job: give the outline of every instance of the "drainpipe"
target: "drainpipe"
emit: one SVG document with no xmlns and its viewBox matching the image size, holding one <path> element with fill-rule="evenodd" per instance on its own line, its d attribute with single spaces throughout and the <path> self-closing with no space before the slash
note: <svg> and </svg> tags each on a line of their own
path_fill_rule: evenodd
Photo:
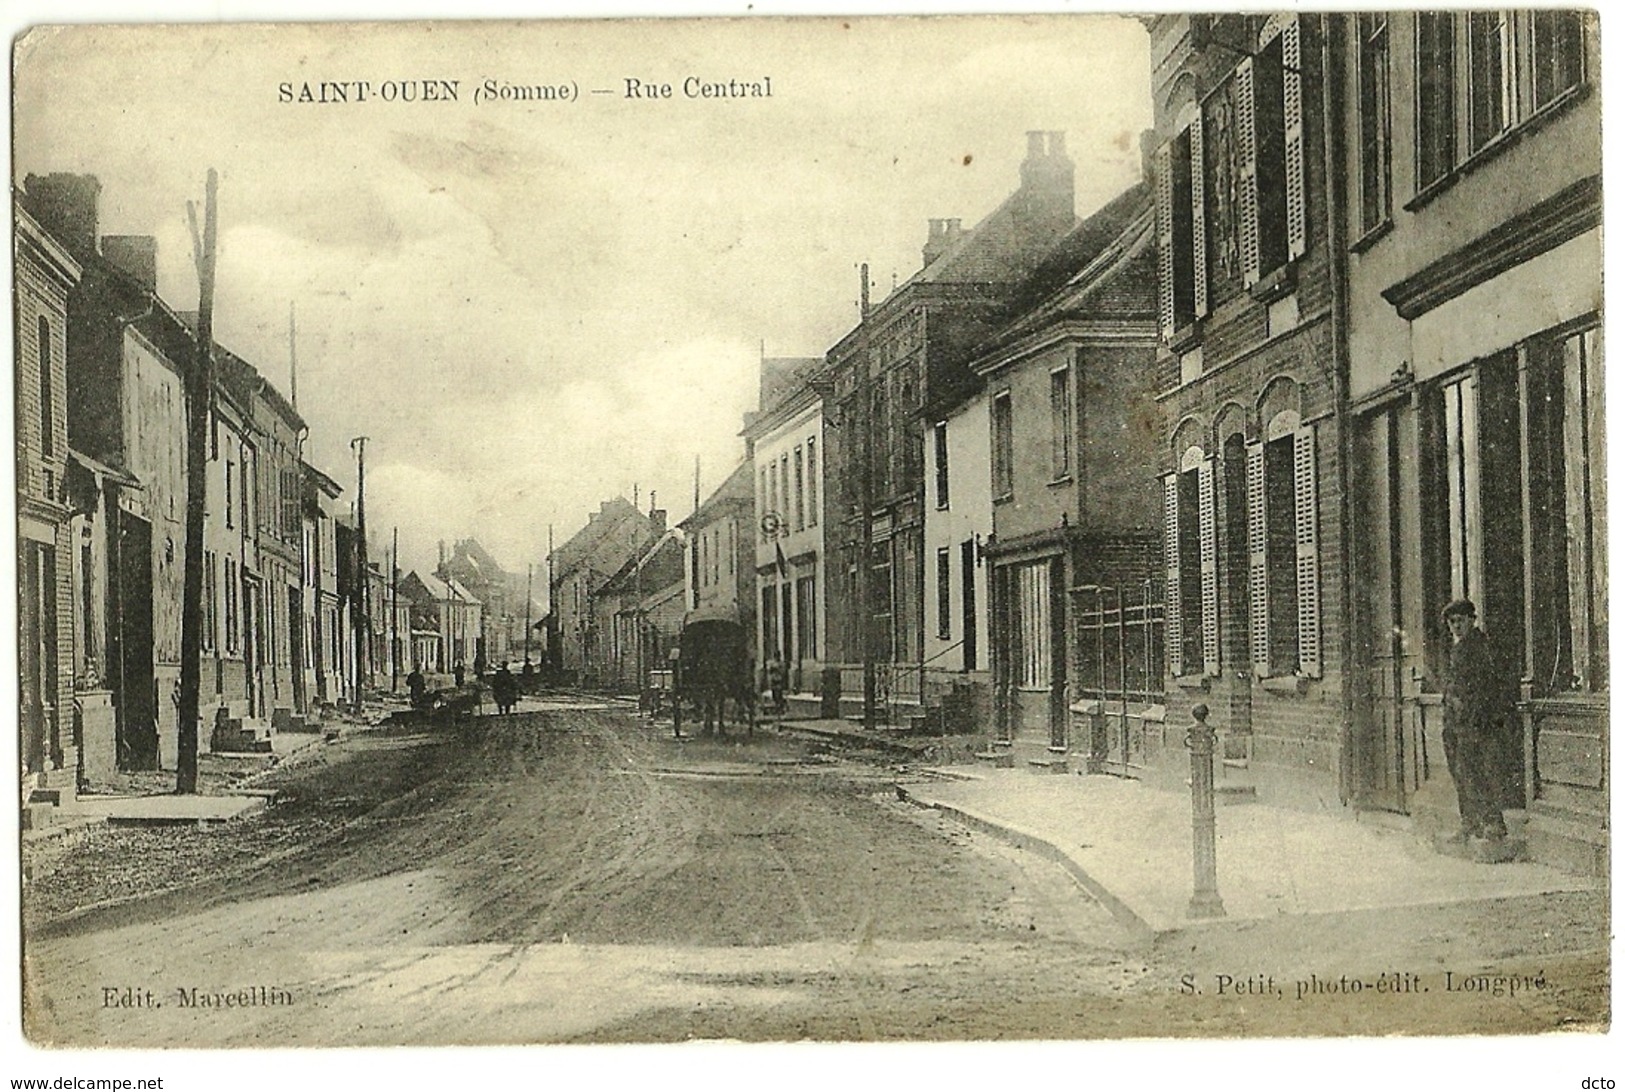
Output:
<svg viewBox="0 0 1625 1092">
<path fill-rule="evenodd" d="M 1327 12 L 1320 17 L 1324 171 L 1328 187 L 1328 254 L 1331 276 L 1331 335 L 1333 362 L 1334 414 L 1338 436 L 1339 539 L 1340 585 L 1343 624 L 1339 628 L 1340 695 L 1342 715 L 1339 743 L 1339 798 L 1347 806 L 1353 798 L 1354 735 L 1352 721 L 1354 701 L 1352 618 L 1355 583 L 1353 575 L 1351 470 L 1353 457 L 1353 431 L 1350 410 L 1350 355 L 1348 345 L 1348 254 L 1346 218 L 1348 207 L 1344 167 L 1346 148 L 1342 124 L 1345 75 L 1343 42 L 1344 16 Z"/>
</svg>

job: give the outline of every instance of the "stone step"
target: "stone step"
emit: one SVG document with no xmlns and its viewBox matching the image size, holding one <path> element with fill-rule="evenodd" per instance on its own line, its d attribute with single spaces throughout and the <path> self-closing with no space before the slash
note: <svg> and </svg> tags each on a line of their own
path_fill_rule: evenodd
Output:
<svg viewBox="0 0 1625 1092">
<path fill-rule="evenodd" d="M 1014 768 L 1015 762 L 1015 756 L 1010 750 L 996 748 L 977 752 L 974 756 L 978 763 L 994 766 L 998 768 Z"/>
<path fill-rule="evenodd" d="M 1070 772 L 1070 765 L 1067 756 L 1062 755 L 1046 758 L 1030 758 L 1027 762 L 1027 768 L 1033 773 L 1058 774 L 1065 774 Z"/>
<path fill-rule="evenodd" d="M 47 803 L 36 803 L 32 802 L 23 806 L 21 812 L 21 830 L 25 832 L 41 830 L 51 825 L 59 813 L 55 805 Z"/>
</svg>

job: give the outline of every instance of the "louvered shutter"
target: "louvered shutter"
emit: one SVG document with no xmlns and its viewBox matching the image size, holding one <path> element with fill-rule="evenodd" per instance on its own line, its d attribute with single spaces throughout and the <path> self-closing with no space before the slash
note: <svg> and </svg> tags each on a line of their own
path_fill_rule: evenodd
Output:
<svg viewBox="0 0 1625 1092">
<path fill-rule="evenodd" d="M 1322 657 L 1319 600 L 1318 530 L 1315 430 L 1310 426 L 1297 429 L 1294 435 L 1294 483 L 1296 542 L 1296 577 L 1298 608 L 1298 660 L 1300 673 L 1314 678 L 1322 675 Z"/>
<path fill-rule="evenodd" d="M 1286 204 L 1286 231 L 1288 260 L 1302 257 L 1307 248 L 1307 237 L 1304 134 L 1301 65 L 1301 36 L 1299 19 L 1293 18 L 1286 22 L 1281 33 Z"/>
<path fill-rule="evenodd" d="M 1194 313 L 1199 319 L 1208 313 L 1207 245 L 1206 234 L 1204 135 L 1202 115 L 1199 109 L 1189 131 L 1192 208 L 1192 263 L 1194 286 Z"/>
<path fill-rule="evenodd" d="M 1249 564 L 1249 611 L 1251 656 L 1255 674 L 1266 678 L 1270 673 L 1268 541 L 1266 502 L 1265 451 L 1263 443 L 1248 444 L 1246 475 Z"/>
<path fill-rule="evenodd" d="M 1216 463 L 1212 457 L 1203 460 L 1198 470 L 1199 544 L 1201 575 L 1201 620 L 1204 675 L 1218 676 L 1220 656 L 1216 510 Z"/>
<path fill-rule="evenodd" d="M 1165 562 L 1166 566 L 1165 623 L 1165 646 L 1171 674 L 1177 677 L 1185 673 L 1182 657 L 1183 644 L 1180 571 L 1179 530 L 1179 502 L 1178 473 L 1164 476 L 1165 510 Z"/>
<path fill-rule="evenodd" d="M 1257 283 L 1261 274 L 1260 265 L 1257 150 L 1255 125 L 1254 66 L 1251 58 L 1245 58 L 1238 65 L 1235 76 L 1235 131 L 1237 150 L 1237 200 L 1239 216 L 1240 245 L 1244 284 L 1250 286 Z"/>
<path fill-rule="evenodd" d="M 1164 145 L 1155 153 L 1156 197 L 1156 218 L 1158 242 L 1158 303 L 1160 328 L 1164 342 L 1171 342 L 1174 334 L 1175 315 L 1173 217 L 1173 185 L 1170 145 Z"/>
</svg>

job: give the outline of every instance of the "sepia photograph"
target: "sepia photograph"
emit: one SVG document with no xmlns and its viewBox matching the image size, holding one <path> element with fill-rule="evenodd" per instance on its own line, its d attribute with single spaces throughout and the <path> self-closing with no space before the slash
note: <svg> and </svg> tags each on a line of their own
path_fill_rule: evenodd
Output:
<svg viewBox="0 0 1625 1092">
<path fill-rule="evenodd" d="M 12 28 L 11 138 L 18 814 L 13 1088 L 159 1088 L 178 1052 L 211 1051 L 208 1083 L 319 1071 L 336 1048 L 387 1047 L 379 1066 L 399 1086 L 521 1047 L 592 1046 L 573 1066 L 696 1042 L 754 1073 L 857 1061 L 854 1044 L 1010 1044 L 1086 1044 L 1148 1074 L 1192 1042 L 1339 1050 L 1372 1038 L 1432 1041 L 1477 1064 L 1532 1044 L 1557 1087 L 1613 1088 L 1593 1064 L 1612 1027 L 1609 622 L 1603 319 L 1603 46 L 1593 10 L 818 13 L 296 22 L 34 21 Z M 1294 1087 L 1267 1064 L 1214 1086 Z M 997 1052 L 983 1084 L 1027 1055 Z"/>
</svg>

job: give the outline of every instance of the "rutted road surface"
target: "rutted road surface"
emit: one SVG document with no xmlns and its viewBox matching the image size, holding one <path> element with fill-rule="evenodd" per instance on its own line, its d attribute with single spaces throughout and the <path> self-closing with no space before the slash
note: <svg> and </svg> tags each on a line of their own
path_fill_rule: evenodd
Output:
<svg viewBox="0 0 1625 1092">
<path fill-rule="evenodd" d="M 1210 931 L 1200 943 L 1143 951 L 1057 867 L 896 801 L 885 765 L 833 758 L 766 731 L 751 742 L 676 741 L 618 708 L 553 700 L 511 717 L 356 732 L 277 767 L 269 779 L 284 795 L 267 813 L 214 830 L 100 830 L 86 845 L 30 852 L 25 966 L 29 1033 L 37 1040 L 75 1046 L 341 1045 L 741 1039 L 951 1039 L 1545 1030 L 1574 1021 L 1563 1014 L 1606 1012 L 1606 937 L 1576 937 L 1567 922 L 1607 920 L 1593 905 L 1427 908 L 1404 915 L 1349 915 L 1331 935 L 1311 920 Z M 1540 964 L 1560 987 L 1511 999 L 1394 997 L 1375 1007 L 1334 998 L 1308 1006 L 1184 994 L 1182 975 L 1247 974 L 1260 965 L 1374 973 L 1438 963 L 1442 953 L 1462 962 L 1513 957 Z"/>
<path fill-rule="evenodd" d="M 868 1015 L 878 1000 L 958 994 L 969 977 L 1012 1001 L 1053 944 L 1084 956 L 1101 989 L 1138 976 L 1116 925 L 1060 872 L 893 800 L 885 768 L 809 755 L 800 743 L 764 734 L 751 743 L 676 742 L 618 710 L 557 708 L 442 727 L 359 732 L 273 774 L 286 798 L 265 815 L 222 830 L 102 831 L 87 845 L 35 864 L 29 889 L 28 1014 L 34 1038 L 74 1045 L 238 1045 L 487 1042 L 800 1035 L 801 1009 L 819 1014 L 810 1035 L 897 1036 L 899 1030 Z M 76 909 L 117 868 L 145 870 L 111 905 Z M 223 1006 L 186 1005 L 192 991 Z"/>
</svg>

